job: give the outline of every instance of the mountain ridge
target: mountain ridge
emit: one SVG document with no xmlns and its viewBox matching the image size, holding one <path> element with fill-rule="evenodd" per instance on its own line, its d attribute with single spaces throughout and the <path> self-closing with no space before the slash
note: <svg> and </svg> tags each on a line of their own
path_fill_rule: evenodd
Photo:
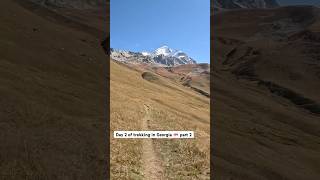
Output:
<svg viewBox="0 0 320 180">
<path fill-rule="evenodd" d="M 120 50 L 111 48 L 110 51 L 111 57 L 115 60 L 123 62 L 136 63 L 149 63 L 158 66 L 176 66 L 184 64 L 197 64 L 197 62 L 192 58 L 188 56 L 185 52 L 178 50 L 172 49 L 165 45 L 158 48 L 152 52 L 148 52 L 144 51 L 140 52 L 135 52 L 123 50 Z"/>
</svg>

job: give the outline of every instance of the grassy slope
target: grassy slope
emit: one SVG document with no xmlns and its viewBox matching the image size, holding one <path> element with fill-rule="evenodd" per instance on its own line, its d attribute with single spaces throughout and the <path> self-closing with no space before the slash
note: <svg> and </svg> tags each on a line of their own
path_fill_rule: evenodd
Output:
<svg viewBox="0 0 320 180">
<path fill-rule="evenodd" d="M 294 104 L 287 99 L 271 93 L 267 88 L 258 85 L 256 81 L 238 77 L 231 73 L 232 68 L 227 65 L 222 65 L 227 53 L 231 51 L 234 47 L 238 47 L 238 53 L 241 47 L 248 46 L 255 48 L 262 53 L 253 62 L 253 72 L 259 79 L 270 81 L 299 93 L 302 96 L 307 97 L 319 102 L 319 95 L 317 90 L 319 86 L 319 80 L 315 75 L 315 71 L 310 65 L 307 69 L 307 63 L 313 60 L 315 65 L 318 63 L 311 53 L 302 54 L 306 47 L 317 47 L 317 43 L 304 43 L 296 42 L 274 41 L 268 38 L 243 43 L 243 45 L 225 45 L 216 40 L 214 63 L 215 68 L 213 81 L 213 125 L 215 129 L 213 138 L 214 144 L 213 164 L 215 171 L 214 175 L 216 179 L 297 179 L 319 179 L 320 153 L 319 115 L 313 114 Z M 248 11 L 248 10 L 230 12 L 216 17 L 215 31 L 216 37 L 232 38 L 245 41 L 256 33 L 260 32 L 262 25 L 274 20 L 295 16 L 303 16 L 308 12 L 313 12 L 306 8 L 283 8 L 285 9 Z M 239 64 L 251 57 L 235 59 L 235 62 Z M 298 78 L 289 78 L 293 74 L 299 74 Z M 250 68 L 247 74 L 250 76 Z"/>
<path fill-rule="evenodd" d="M 161 157 L 163 166 L 165 166 L 165 176 L 169 179 L 188 179 L 196 177 L 204 179 L 209 177 L 209 142 L 209 118 L 209 99 L 197 94 L 189 89 L 173 83 L 167 79 L 159 77 L 158 82 L 149 82 L 141 77 L 142 72 L 133 70 L 123 65 L 111 61 L 111 131 L 118 130 L 141 130 L 143 114 L 145 113 L 142 105 L 146 104 L 151 107 L 151 115 L 152 119 L 149 123 L 151 130 L 195 130 L 196 140 L 154 140 L 153 143 L 156 148 L 156 153 Z M 127 178 L 143 178 L 143 169 L 141 157 L 143 152 L 141 140 L 119 140 L 111 138 L 111 167 L 112 177 L 116 179 Z"/>
<path fill-rule="evenodd" d="M 319 176 L 319 156 L 320 142 L 316 130 L 319 125 L 319 117 L 302 112 L 293 107 L 290 103 L 275 96 L 270 95 L 268 91 L 261 90 L 252 84 L 239 82 L 234 77 L 222 78 L 214 77 L 215 84 L 213 99 L 215 103 L 213 107 L 213 124 L 216 128 L 214 135 L 214 154 L 213 159 L 215 171 L 215 178 L 220 179 L 226 178 L 247 179 L 313 179 Z"/>
<path fill-rule="evenodd" d="M 106 57 L 99 46 L 99 40 L 89 34 L 84 33 L 80 30 L 76 30 L 48 20 L 27 10 L 10 0 L 1 0 L 0 5 L 0 84 L 0 94 L 1 98 L 0 109 L 0 127 L 1 133 L 0 140 L 1 144 L 0 149 L 0 177 L 7 179 L 101 179 L 105 174 L 104 164 L 106 160 L 105 149 L 105 140 L 104 136 L 106 123 L 104 119 L 105 102 L 104 85 L 105 80 L 104 63 Z"/>
</svg>

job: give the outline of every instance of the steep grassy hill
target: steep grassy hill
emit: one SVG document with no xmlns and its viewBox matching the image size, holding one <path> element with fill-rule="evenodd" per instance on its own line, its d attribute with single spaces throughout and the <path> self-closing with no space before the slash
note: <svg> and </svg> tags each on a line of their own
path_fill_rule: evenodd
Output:
<svg viewBox="0 0 320 180">
<path fill-rule="evenodd" d="M 174 83 L 170 80 L 160 76 L 152 72 L 147 72 L 133 69 L 123 64 L 111 61 L 110 93 L 111 99 L 111 131 L 118 130 L 188 130 L 195 131 L 195 139 L 154 139 L 150 141 L 146 141 L 141 139 L 117 139 L 111 138 L 111 174 L 114 179 L 150 179 L 156 175 L 157 179 L 209 179 L 210 135 L 209 98 L 205 97 L 178 83 Z"/>
<path fill-rule="evenodd" d="M 81 28 L 70 27 L 68 21 L 50 17 L 44 10 L 37 7 L 31 7 L 27 9 L 13 0 L 1 0 L 0 5 L 0 92 L 1 99 L 0 108 L 0 129 L 1 133 L 0 140 L 0 179 L 103 179 L 106 173 L 105 164 L 107 159 L 105 131 L 107 122 L 105 118 L 106 103 L 105 85 L 107 80 L 105 66 L 107 58 L 100 46 L 100 39 Z"/>
<path fill-rule="evenodd" d="M 320 99 L 318 91 L 320 87 L 319 74 L 319 31 L 319 9 L 309 6 L 300 6 L 298 7 L 288 7 L 266 10 L 239 10 L 217 14 L 212 19 L 212 26 L 215 35 L 212 40 L 214 41 L 214 66 L 212 82 L 213 94 L 213 116 L 212 121 L 215 128 L 213 139 L 213 166 L 215 170 L 214 176 L 218 179 L 243 179 L 247 180 L 254 179 L 320 179 L 320 135 L 319 131 L 320 123 Z"/>
</svg>

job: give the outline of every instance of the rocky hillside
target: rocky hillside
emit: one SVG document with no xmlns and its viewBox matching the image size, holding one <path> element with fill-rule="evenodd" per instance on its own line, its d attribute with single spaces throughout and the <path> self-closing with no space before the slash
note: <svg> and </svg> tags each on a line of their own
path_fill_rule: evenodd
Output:
<svg viewBox="0 0 320 180">
<path fill-rule="evenodd" d="M 272 8 L 280 6 L 276 0 L 213 0 L 214 8 L 215 11 L 218 11 L 232 9 L 243 9 L 262 8 Z"/>
<path fill-rule="evenodd" d="M 109 5 L 107 1 L 99 0 L 17 0 L 15 1 L 25 8 L 29 9 L 33 9 L 36 14 L 43 15 L 42 17 L 46 19 L 55 23 L 63 23 L 68 26 L 75 29 L 81 29 L 86 32 L 91 34 L 98 38 L 102 42 L 106 38 L 106 34 L 109 34 L 109 12 Z"/>
</svg>

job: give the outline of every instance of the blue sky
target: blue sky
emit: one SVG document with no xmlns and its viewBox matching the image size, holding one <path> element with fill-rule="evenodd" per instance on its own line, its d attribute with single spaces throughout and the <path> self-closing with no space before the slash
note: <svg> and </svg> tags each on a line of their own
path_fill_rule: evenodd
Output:
<svg viewBox="0 0 320 180">
<path fill-rule="evenodd" d="M 112 48 L 135 51 L 152 51 L 165 44 L 171 48 L 181 50 L 185 52 L 191 57 L 200 62 L 204 62 L 209 63 L 210 59 L 210 0 L 110 0 L 110 29 L 111 37 L 110 42 Z"/>
</svg>

